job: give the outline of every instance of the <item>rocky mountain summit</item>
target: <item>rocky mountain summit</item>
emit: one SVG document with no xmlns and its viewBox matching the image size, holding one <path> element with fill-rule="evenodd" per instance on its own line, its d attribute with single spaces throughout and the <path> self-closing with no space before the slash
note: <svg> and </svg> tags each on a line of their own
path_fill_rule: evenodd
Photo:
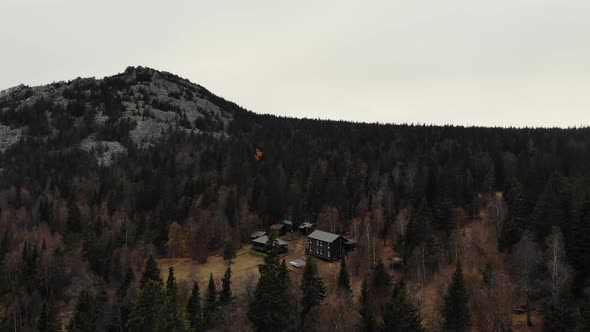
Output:
<svg viewBox="0 0 590 332">
<path fill-rule="evenodd" d="M 123 73 L 102 79 L 82 78 L 35 87 L 21 85 L 0 92 L 0 153 L 13 148 L 22 140 L 40 141 L 62 148 L 78 147 L 95 154 L 99 164 L 108 165 L 116 154 L 125 153 L 130 148 L 144 149 L 158 142 L 169 133 L 178 131 L 190 134 L 209 134 L 219 137 L 224 136 L 233 117 L 231 111 L 222 108 L 227 102 L 200 86 L 173 74 L 143 67 L 128 67 Z"/>
</svg>

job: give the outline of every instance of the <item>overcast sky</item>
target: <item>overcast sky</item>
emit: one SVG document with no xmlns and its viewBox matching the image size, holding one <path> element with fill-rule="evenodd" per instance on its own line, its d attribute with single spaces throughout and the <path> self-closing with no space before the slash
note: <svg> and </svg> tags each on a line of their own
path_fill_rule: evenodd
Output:
<svg viewBox="0 0 590 332">
<path fill-rule="evenodd" d="M 204 86 L 213 92 L 256 112 L 291 116 L 376 122 L 519 126 L 569 126 L 590 125 L 590 0 L 475 0 L 299 1 L 267 0 L 166 1 L 0 0 L 0 90 L 19 84 L 37 85 L 87 76 L 101 77 L 121 72 L 129 65 L 141 65 L 172 72 Z"/>
</svg>

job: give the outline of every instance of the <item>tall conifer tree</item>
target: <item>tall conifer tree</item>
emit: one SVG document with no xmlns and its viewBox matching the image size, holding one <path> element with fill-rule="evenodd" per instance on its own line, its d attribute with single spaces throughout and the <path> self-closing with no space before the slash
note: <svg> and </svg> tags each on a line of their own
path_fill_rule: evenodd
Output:
<svg viewBox="0 0 590 332">
<path fill-rule="evenodd" d="M 160 270 L 153 256 L 150 256 L 146 264 L 146 267 L 142 276 L 140 283 L 142 287 L 147 281 L 151 280 L 156 281 L 161 283 L 162 281 L 160 275 Z"/>
<path fill-rule="evenodd" d="M 185 332 L 189 330 L 189 325 L 185 315 L 184 308 L 180 306 L 178 299 L 178 290 L 173 267 L 170 266 L 166 286 L 166 293 L 164 302 L 160 310 L 156 327 L 156 332 Z"/>
<path fill-rule="evenodd" d="M 79 294 L 75 309 L 74 314 L 67 329 L 68 332 L 77 332 L 94 331 L 98 330 L 98 325 L 100 317 L 100 312 L 96 302 L 95 296 L 88 290 L 82 290 Z"/>
<path fill-rule="evenodd" d="M 203 328 L 203 324 L 201 308 L 201 302 L 199 288 L 198 284 L 195 280 L 191 294 L 187 303 L 187 310 L 189 323 L 191 328 L 196 331 L 201 331 Z"/>
<path fill-rule="evenodd" d="M 303 294 L 302 303 L 302 308 L 300 320 L 300 328 L 303 329 L 305 321 L 305 317 L 313 307 L 320 305 L 326 295 L 325 287 L 323 281 L 317 273 L 315 264 L 311 258 L 308 259 L 304 269 L 301 285 L 301 289 Z"/>
<path fill-rule="evenodd" d="M 149 331 L 155 331 L 160 310 L 165 298 L 165 294 L 161 282 L 151 280 L 147 280 L 141 288 L 133 307 L 129 322 L 130 331 L 136 332 Z"/>
<path fill-rule="evenodd" d="M 417 307 L 410 302 L 406 295 L 403 279 L 397 283 L 393 290 L 391 301 L 385 305 L 383 316 L 383 322 L 382 331 L 403 332 L 419 332 L 424 330 L 421 324 L 420 312 Z"/>
<path fill-rule="evenodd" d="M 212 273 L 211 272 L 209 280 L 205 300 L 205 304 L 203 314 L 203 318 L 205 326 L 209 326 L 211 324 L 213 315 L 217 310 L 217 292 Z"/>
<path fill-rule="evenodd" d="M 466 331 L 470 320 L 470 313 L 468 304 L 469 300 L 469 296 L 467 287 L 464 278 L 460 261 L 457 260 L 456 269 L 452 277 L 451 283 L 444 298 L 443 316 L 444 320 L 444 330 L 451 332 L 461 332 Z"/>
<path fill-rule="evenodd" d="M 232 274 L 231 267 L 228 265 L 222 279 L 222 289 L 219 295 L 219 300 L 220 304 L 228 304 L 230 301 L 232 296 L 231 285 L 231 276 Z"/>
<path fill-rule="evenodd" d="M 291 296 L 289 292 L 289 279 L 285 261 L 280 261 L 276 250 L 278 245 L 273 235 L 269 238 L 270 244 L 269 249 L 263 263 L 259 266 L 260 276 L 254 295 L 254 299 L 250 304 L 248 310 L 248 317 L 255 327 L 256 331 L 281 331 L 293 325 L 292 318 L 292 313 Z"/>
<path fill-rule="evenodd" d="M 339 292 L 343 292 L 347 294 L 351 294 L 351 285 L 346 263 L 346 258 L 347 257 L 343 256 L 341 261 L 339 274 L 338 277 L 337 284 L 337 288 Z"/>
<path fill-rule="evenodd" d="M 58 312 L 56 307 L 53 301 L 48 300 L 43 303 L 42 311 L 39 318 L 37 324 L 37 328 L 39 332 L 56 332 L 61 331 L 62 326 L 60 321 L 58 317 Z"/>
<path fill-rule="evenodd" d="M 372 332 L 376 330 L 376 324 L 373 312 L 371 307 L 371 303 L 370 292 L 367 280 L 365 278 L 362 283 L 361 287 L 361 291 L 359 299 L 359 312 L 362 318 L 361 323 L 361 331 L 368 332 Z"/>
</svg>

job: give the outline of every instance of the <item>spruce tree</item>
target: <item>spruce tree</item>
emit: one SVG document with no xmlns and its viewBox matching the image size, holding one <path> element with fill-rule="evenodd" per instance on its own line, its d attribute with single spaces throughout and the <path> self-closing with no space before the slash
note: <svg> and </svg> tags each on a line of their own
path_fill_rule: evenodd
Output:
<svg viewBox="0 0 590 332">
<path fill-rule="evenodd" d="M 289 291 L 289 279 L 285 261 L 280 261 L 276 248 L 277 244 L 272 234 L 270 238 L 271 243 L 263 264 L 259 265 L 260 277 L 254 295 L 254 299 L 250 304 L 248 310 L 248 317 L 253 324 L 256 331 L 280 331 L 292 326 L 292 315 L 291 295 Z"/>
<path fill-rule="evenodd" d="M 75 309 L 74 314 L 68 326 L 67 331 L 69 332 L 73 332 L 96 331 L 98 328 L 98 324 L 100 317 L 99 309 L 97 305 L 95 296 L 88 290 L 82 290 L 79 294 Z"/>
<path fill-rule="evenodd" d="M 468 290 L 464 278 L 460 261 L 457 260 L 456 269 L 452 277 L 451 283 L 444 298 L 443 316 L 444 320 L 444 331 L 461 332 L 466 331 L 470 320 L 470 314 L 468 305 L 469 299 Z"/>
<path fill-rule="evenodd" d="M 419 248 L 421 252 L 420 258 L 420 262 L 417 262 L 419 267 L 422 267 L 418 271 L 419 278 L 424 282 L 426 277 L 426 264 L 425 260 L 427 252 L 432 253 L 435 248 L 436 243 L 432 223 L 433 218 L 431 209 L 426 198 L 423 198 L 420 202 L 418 209 L 411 214 L 406 230 L 404 246 L 404 251 L 408 254 L 405 256 L 411 256 L 412 251 L 416 248 Z"/>
<path fill-rule="evenodd" d="M 482 273 L 482 284 L 485 289 L 489 297 L 491 295 L 491 291 L 497 286 L 497 282 L 496 269 L 494 264 L 490 261 L 489 260 L 486 264 L 484 271 Z"/>
<path fill-rule="evenodd" d="M 201 309 L 201 304 L 199 288 L 198 284 L 195 280 L 192 291 L 187 303 L 187 311 L 189 323 L 191 328 L 195 331 L 201 331 L 203 328 L 203 323 Z"/>
<path fill-rule="evenodd" d="M 117 290 L 117 296 L 120 300 L 126 297 L 128 289 L 131 284 L 134 280 L 135 277 L 133 271 L 129 266 L 124 277 L 124 278 L 121 284 Z"/>
<path fill-rule="evenodd" d="M 564 197 L 563 192 L 564 182 L 562 176 L 554 172 L 549 179 L 535 206 L 532 217 L 532 225 L 537 238 L 538 242 L 542 242 L 550 233 L 551 227 L 555 225 L 563 227 L 566 223 L 567 219 L 567 211 L 564 211 Z"/>
<path fill-rule="evenodd" d="M 160 309 L 156 326 L 156 332 L 184 332 L 189 330 L 189 325 L 185 315 L 184 308 L 180 306 L 178 299 L 178 289 L 174 274 L 174 269 L 170 266 L 166 286 L 166 293 L 164 302 Z"/>
<path fill-rule="evenodd" d="M 411 215 L 408 224 L 405 236 L 405 244 L 407 252 L 410 253 L 413 248 L 422 244 L 428 244 L 432 241 L 433 231 L 432 222 L 433 218 L 431 209 L 426 199 L 422 198 L 418 207 Z"/>
<path fill-rule="evenodd" d="M 0 294 L 4 294 L 7 290 L 8 292 L 9 285 L 7 273 L 6 274 L 7 268 L 4 259 L 9 250 L 10 246 L 10 240 L 8 235 L 8 230 L 6 230 L 0 243 Z"/>
<path fill-rule="evenodd" d="M 581 301 L 580 306 L 579 304 L 580 314 L 580 329 L 583 331 L 590 331 L 590 298 L 589 300 L 587 296 L 584 296 Z"/>
<path fill-rule="evenodd" d="M 548 332 L 567 331 L 572 331 L 583 330 L 577 328 L 581 326 L 581 317 L 575 302 L 564 296 L 560 296 L 560 298 L 556 300 L 550 300 L 546 307 L 544 318 L 544 325 L 543 330 Z"/>
<path fill-rule="evenodd" d="M 4 260 L 4 258 L 8 252 L 10 247 L 10 243 L 9 232 L 10 231 L 6 230 L 3 235 L 2 239 L 0 242 L 0 262 Z"/>
<path fill-rule="evenodd" d="M 228 261 L 228 264 L 231 264 L 232 258 L 233 260 L 236 256 L 236 251 L 233 242 L 230 240 L 225 243 L 223 251 L 223 256 L 224 260 Z"/>
<path fill-rule="evenodd" d="M 566 236 L 566 244 L 568 259 L 571 260 L 572 267 L 577 271 L 574 283 L 574 287 L 582 288 L 583 283 L 590 281 L 590 264 L 588 264 L 588 257 L 590 257 L 590 197 L 586 197 L 581 209 L 580 216 L 577 216 L 573 219 L 571 227 L 570 236 Z"/>
<path fill-rule="evenodd" d="M 508 217 L 502 227 L 498 240 L 498 246 L 500 250 L 507 250 L 512 248 L 520 239 L 523 232 L 528 214 L 522 186 L 521 184 L 515 181 L 512 185 L 507 195 L 508 213 Z"/>
<path fill-rule="evenodd" d="M 81 216 L 79 208 L 76 202 L 72 199 L 68 202 L 68 211 L 67 226 L 69 231 L 72 232 L 76 233 L 80 233 L 82 229 L 81 226 L 81 221 L 80 223 Z"/>
<path fill-rule="evenodd" d="M 114 302 L 111 313 L 110 323 L 108 327 L 108 331 L 115 332 L 128 331 L 128 322 L 132 307 L 128 303 Z"/>
<path fill-rule="evenodd" d="M 126 331 L 127 329 L 129 316 L 131 311 L 131 301 L 127 298 L 127 294 L 128 290 L 134 279 L 134 275 L 132 269 L 129 267 L 126 272 L 125 276 L 123 280 L 117 289 L 116 294 L 116 301 L 113 306 L 110 328 L 110 331 Z"/>
<path fill-rule="evenodd" d="M 166 295 L 168 296 L 172 296 L 176 297 L 177 295 L 177 285 L 174 273 L 174 269 L 171 265 L 171 267 L 169 267 L 168 275 L 166 285 Z"/>
<path fill-rule="evenodd" d="M 341 260 L 340 269 L 337 282 L 337 289 L 339 293 L 344 293 L 348 295 L 350 295 L 351 291 L 351 285 L 346 263 L 346 258 L 344 255 Z"/>
<path fill-rule="evenodd" d="M 373 290 L 381 290 L 385 289 L 389 287 L 391 283 L 391 278 L 387 272 L 383 263 L 380 258 L 375 265 L 373 269 L 372 280 L 371 286 Z"/>
<path fill-rule="evenodd" d="M 434 217 L 436 227 L 445 232 L 445 234 L 448 238 L 458 226 L 455 218 L 453 212 L 453 207 L 449 198 L 446 193 L 437 203 L 435 206 L 434 214 L 433 219 Z"/>
<path fill-rule="evenodd" d="M 421 324 L 421 320 L 419 310 L 409 300 L 406 295 L 404 282 L 402 280 L 397 283 L 393 290 L 391 301 L 384 306 L 382 331 L 403 332 L 419 332 L 424 330 Z"/>
<path fill-rule="evenodd" d="M 376 330 L 376 324 L 374 316 L 372 311 L 371 304 L 370 292 L 368 284 L 366 277 L 361 284 L 361 291 L 359 301 L 359 313 L 362 319 L 361 322 L 360 330 L 366 332 L 372 332 Z"/>
<path fill-rule="evenodd" d="M 305 317 L 313 307 L 320 305 L 326 295 L 325 287 L 323 281 L 317 273 L 315 264 L 311 258 L 309 258 L 304 269 L 301 285 L 301 289 L 303 294 L 302 303 L 302 308 L 300 320 L 300 328 L 304 328 Z"/>
<path fill-rule="evenodd" d="M 160 310 L 165 298 L 165 294 L 161 282 L 153 280 L 147 280 L 143 286 L 142 286 L 132 310 L 129 322 L 130 331 L 140 332 L 145 331 L 155 331 Z"/>
<path fill-rule="evenodd" d="M 60 321 L 58 317 L 58 312 L 56 307 L 53 301 L 47 299 L 43 304 L 41 313 L 37 324 L 37 328 L 39 332 L 56 332 L 61 331 L 62 326 Z"/>
<path fill-rule="evenodd" d="M 220 304 L 228 304 L 230 301 L 232 296 L 231 287 L 231 267 L 228 265 L 222 279 L 222 289 L 219 295 L 219 300 Z"/>
<path fill-rule="evenodd" d="M 160 275 L 160 270 L 158 267 L 157 263 L 153 257 L 154 256 L 150 256 L 146 264 L 146 267 L 143 273 L 140 283 L 141 287 L 143 287 L 146 282 L 151 280 L 157 282 L 162 283 L 162 281 Z"/>
<path fill-rule="evenodd" d="M 287 265 L 285 259 L 282 259 L 278 268 L 278 277 L 279 283 L 285 292 L 289 293 L 290 279 L 289 277 Z"/>
<path fill-rule="evenodd" d="M 213 315 L 217 309 L 217 292 L 212 273 L 211 272 L 210 276 L 207 289 L 203 314 L 203 318 L 205 326 L 209 326 L 211 324 Z"/>
<path fill-rule="evenodd" d="M 39 255 L 36 244 L 32 246 L 25 242 L 22 253 L 21 272 L 22 277 L 25 283 L 27 290 L 31 293 L 36 287 L 37 289 L 36 281 L 38 281 L 37 272 L 37 268 Z"/>
</svg>

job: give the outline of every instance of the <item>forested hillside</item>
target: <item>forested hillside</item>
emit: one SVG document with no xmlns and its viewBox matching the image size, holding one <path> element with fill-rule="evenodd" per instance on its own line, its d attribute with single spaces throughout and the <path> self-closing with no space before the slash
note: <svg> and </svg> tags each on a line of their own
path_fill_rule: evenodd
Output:
<svg viewBox="0 0 590 332">
<path fill-rule="evenodd" d="M 440 328 L 455 331 L 475 329 L 478 308 L 469 297 L 482 287 L 495 288 L 494 265 L 481 261 L 482 281 L 463 280 L 463 270 L 475 271 L 479 266 L 461 266 L 457 251 L 457 237 L 465 226 L 483 216 L 494 225 L 494 239 L 506 265 L 519 258 L 529 270 L 505 269 L 522 297 L 544 308 L 544 329 L 554 331 L 590 328 L 590 128 L 557 129 L 501 128 L 376 124 L 288 118 L 253 113 L 175 75 L 140 67 L 129 67 L 124 73 L 102 79 L 79 79 L 37 87 L 20 86 L 0 92 L 0 330 L 33 331 L 56 319 L 68 330 L 145 330 L 148 325 L 162 330 L 220 329 L 229 322 L 210 313 L 203 322 L 191 319 L 196 301 L 187 294 L 178 297 L 174 277 L 163 284 L 150 257 L 188 257 L 202 263 L 229 244 L 238 249 L 249 242 L 249 234 L 284 219 L 317 223 L 320 229 L 350 235 L 359 241 L 355 259 L 347 260 L 352 275 L 369 280 L 362 291 L 355 289 L 351 300 L 358 322 L 341 330 L 395 329 L 396 317 L 413 317 L 420 323 L 420 304 L 407 295 L 399 272 L 384 271 L 380 256 L 387 249 L 399 253 L 405 260 L 401 273 L 407 285 L 425 285 L 440 269 L 457 267 L 444 302 Z M 322 288 L 313 283 L 302 288 L 303 305 L 293 305 L 293 318 L 274 327 L 293 329 L 312 327 L 298 321 L 310 311 L 327 309 L 304 296 L 308 287 Z M 246 323 L 240 327 L 265 330 L 264 319 L 257 316 L 253 305 L 229 301 L 227 292 L 218 306 L 234 306 Z M 284 282 L 280 259 L 269 254 L 260 272 L 262 282 Z M 489 216 L 490 198 L 499 193 L 504 198 L 506 214 Z M 151 314 L 160 321 L 138 323 L 138 317 L 148 317 L 154 298 L 165 309 Z M 495 317 L 492 330 L 510 329 L 511 321 Z M 379 273 L 396 276 L 379 291 Z M 302 278 L 319 281 L 310 263 Z M 468 309 L 464 322 L 450 319 L 460 317 L 461 300 Z M 380 299 L 385 297 L 382 307 L 369 308 L 366 304 Z M 408 216 L 403 228 L 396 227 L 400 214 Z M 201 284 L 203 295 L 208 285 Z"/>
</svg>

